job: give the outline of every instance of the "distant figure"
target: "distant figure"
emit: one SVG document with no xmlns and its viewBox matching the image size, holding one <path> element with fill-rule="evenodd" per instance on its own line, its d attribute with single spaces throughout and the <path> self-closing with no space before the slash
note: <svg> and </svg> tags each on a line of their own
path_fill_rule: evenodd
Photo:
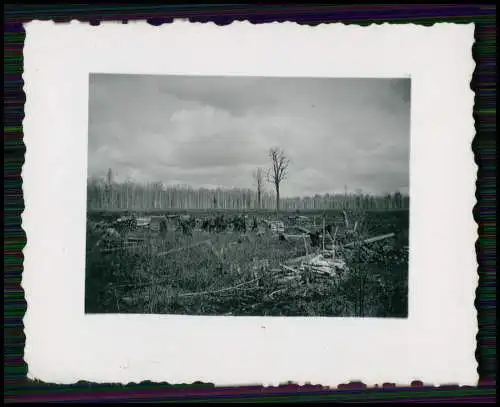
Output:
<svg viewBox="0 0 500 407">
<path fill-rule="evenodd" d="M 191 230 L 195 229 L 196 225 L 196 219 L 193 215 L 193 217 L 190 217 L 188 221 L 189 226 Z"/>
<path fill-rule="evenodd" d="M 246 233 L 247 232 L 246 217 L 247 216 L 242 216 L 240 219 L 241 229 L 242 233 Z"/>
<path fill-rule="evenodd" d="M 226 222 L 224 218 L 224 215 L 217 215 L 215 221 L 215 231 L 221 233 L 219 232 L 223 232 L 227 227 Z"/>
<path fill-rule="evenodd" d="M 167 221 L 164 219 L 163 218 L 160 222 L 159 229 L 160 233 L 162 236 L 166 235 L 166 234 L 168 230 L 167 225 Z"/>
<path fill-rule="evenodd" d="M 258 229 L 258 225 L 256 217 L 254 215 L 253 220 L 252 231 L 257 231 Z"/>
<path fill-rule="evenodd" d="M 246 221 L 244 216 L 236 216 L 233 221 L 234 229 L 237 233 L 238 232 L 246 233 Z"/>
<path fill-rule="evenodd" d="M 216 219 L 212 218 L 209 221 L 208 228 L 209 232 L 215 232 L 216 230 Z"/>
<path fill-rule="evenodd" d="M 203 219 L 201 227 L 201 229 L 207 232 L 211 231 L 210 230 L 210 221 L 207 219 Z"/>
<path fill-rule="evenodd" d="M 179 219 L 180 226 L 183 233 L 184 234 L 190 236 L 192 236 L 192 229 L 190 223 L 181 219 Z"/>
</svg>

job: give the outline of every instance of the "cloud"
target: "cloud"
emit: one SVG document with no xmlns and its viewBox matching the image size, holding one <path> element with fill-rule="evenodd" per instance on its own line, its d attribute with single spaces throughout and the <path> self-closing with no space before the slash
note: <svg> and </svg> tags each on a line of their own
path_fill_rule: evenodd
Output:
<svg viewBox="0 0 500 407">
<path fill-rule="evenodd" d="M 352 190 L 360 188 L 369 192 L 380 193 L 408 188 L 409 168 L 410 89 L 408 80 L 364 79 L 224 78 L 110 75 L 92 75 L 90 81 L 89 138 L 89 175 L 103 175 L 111 167 L 118 179 L 132 178 L 142 181 L 176 182 L 196 186 L 253 187 L 252 172 L 258 167 L 269 165 L 268 152 L 270 147 L 281 146 L 291 160 L 289 178 L 283 183 L 282 192 L 284 196 L 343 191 L 346 184 Z"/>
</svg>

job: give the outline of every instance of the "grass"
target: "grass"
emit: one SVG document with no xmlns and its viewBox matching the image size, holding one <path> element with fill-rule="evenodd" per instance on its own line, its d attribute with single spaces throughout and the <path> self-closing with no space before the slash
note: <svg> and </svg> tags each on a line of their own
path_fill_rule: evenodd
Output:
<svg viewBox="0 0 500 407">
<path fill-rule="evenodd" d="M 217 234 L 205 232 L 195 232 L 192 237 L 171 230 L 163 237 L 148 234 L 142 246 L 136 249 L 120 249 L 104 253 L 95 247 L 99 236 L 89 228 L 87 238 L 86 313 L 151 313 L 209 315 L 330 316 L 407 317 L 407 259 L 401 246 L 407 245 L 407 212 L 370 212 L 364 225 L 364 233 L 370 235 L 397 232 L 397 240 L 358 248 L 349 254 L 350 273 L 343 280 L 304 274 L 300 279 L 284 282 L 276 269 L 285 260 L 305 254 L 304 242 L 300 241 L 283 242 L 268 234 Z M 161 255 L 167 251 L 192 245 L 198 242 L 198 246 Z M 211 245 L 201 243 L 209 240 Z"/>
</svg>

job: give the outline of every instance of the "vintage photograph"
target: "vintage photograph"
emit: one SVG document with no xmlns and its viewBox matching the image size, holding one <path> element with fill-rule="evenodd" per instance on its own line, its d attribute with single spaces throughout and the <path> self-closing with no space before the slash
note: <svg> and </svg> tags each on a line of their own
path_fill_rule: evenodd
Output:
<svg viewBox="0 0 500 407">
<path fill-rule="evenodd" d="M 29 379 L 51 383 L 210 383 L 216 387 L 302 385 L 334 389 L 355 381 L 370 388 L 389 383 L 402 388 L 417 380 L 433 386 L 474 386 L 478 379 L 476 355 L 478 324 L 475 302 L 478 281 L 477 226 L 473 215 L 478 167 L 474 160 L 474 92 L 469 85 L 477 66 L 470 51 L 476 41 L 474 24 L 321 24 L 310 26 L 289 22 L 262 24 L 240 21 L 221 26 L 182 19 L 156 27 L 145 20 L 126 24 L 103 20 L 97 27 L 79 20 L 63 24 L 38 20 L 26 25 L 22 79 L 26 102 L 22 127 L 25 150 L 22 172 L 24 209 L 21 220 L 27 243 L 22 250 L 22 285 L 27 307 L 22 321 L 26 343 L 24 354 Z"/>
<path fill-rule="evenodd" d="M 89 75 L 89 91 L 85 313 L 119 313 L 242 316 L 304 316 L 401 318 L 408 317 L 409 186 L 411 78 L 337 78 L 94 74 Z"/>
</svg>

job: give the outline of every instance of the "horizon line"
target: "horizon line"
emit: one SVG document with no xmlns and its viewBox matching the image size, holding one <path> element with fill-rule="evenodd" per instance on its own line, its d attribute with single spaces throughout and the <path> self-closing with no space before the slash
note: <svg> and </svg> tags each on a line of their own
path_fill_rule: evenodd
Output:
<svg viewBox="0 0 500 407">
<path fill-rule="evenodd" d="M 198 191 L 202 190 L 207 191 L 241 192 L 258 193 L 255 189 L 248 187 L 231 187 L 217 186 L 219 187 L 200 186 L 196 187 L 188 184 L 183 184 L 181 183 L 168 185 L 162 182 L 156 181 L 134 181 L 130 180 L 126 181 L 116 181 L 112 180 L 111 184 L 122 185 L 129 183 L 141 186 L 152 185 L 158 185 L 166 189 L 182 189 L 188 191 Z M 334 191 L 321 193 L 317 192 L 311 195 L 285 195 L 281 194 L 280 199 L 314 198 L 315 196 L 324 197 L 328 195 L 337 196 L 368 196 L 381 197 L 389 195 L 394 195 L 398 193 L 404 197 L 409 197 L 409 192 L 401 192 L 401 190 L 397 189 L 390 191 L 374 193 L 365 191 L 361 188 L 356 189 L 360 191 L 352 190 Z M 265 190 L 260 193 L 273 197 L 275 194 L 275 190 Z M 105 185 L 109 185 L 105 179 L 97 179 Z M 92 177 L 88 177 L 87 182 L 88 187 L 91 180 L 92 182 Z"/>
</svg>

